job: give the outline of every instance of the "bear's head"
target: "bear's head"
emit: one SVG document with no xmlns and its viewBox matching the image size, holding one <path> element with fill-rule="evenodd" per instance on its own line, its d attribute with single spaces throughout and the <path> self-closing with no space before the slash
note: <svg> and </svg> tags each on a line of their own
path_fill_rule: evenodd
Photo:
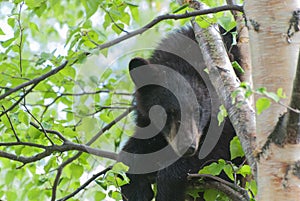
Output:
<svg viewBox="0 0 300 201">
<path fill-rule="evenodd" d="M 199 76 L 194 73 L 183 75 L 177 71 L 164 65 L 152 64 L 147 60 L 142 58 L 135 58 L 130 61 L 129 66 L 130 75 L 136 87 L 135 97 L 135 101 L 137 109 L 138 122 L 137 126 L 143 127 L 138 129 L 145 129 L 145 132 L 138 132 L 146 135 L 140 137 L 146 139 L 154 136 L 158 134 L 163 136 L 171 146 L 175 153 L 181 156 L 190 156 L 195 154 L 199 147 L 199 141 L 209 121 L 210 116 L 207 108 L 211 108 L 209 98 L 202 100 L 201 95 L 197 89 L 201 90 L 203 82 Z M 209 102 L 207 106 L 203 106 L 203 101 Z"/>
</svg>

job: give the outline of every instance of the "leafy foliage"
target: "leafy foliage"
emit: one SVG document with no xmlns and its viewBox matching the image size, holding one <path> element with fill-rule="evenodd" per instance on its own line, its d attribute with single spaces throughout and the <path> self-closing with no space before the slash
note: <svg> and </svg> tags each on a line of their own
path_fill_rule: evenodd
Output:
<svg viewBox="0 0 300 201">
<path fill-rule="evenodd" d="M 156 37 L 178 25 L 184 25 L 189 19 L 184 19 L 179 21 L 167 20 L 144 34 L 142 40 L 135 39 L 117 44 L 109 44 L 112 40 L 125 35 L 149 22 L 153 18 L 163 13 L 184 13 L 188 9 L 186 6 L 180 7 L 176 2 L 115 0 L 110 1 L 80 0 L 71 1 L 45 0 L 15 0 L 11 1 L 0 1 L 0 97 L 0 172 L 2 180 L 0 182 L 0 198 L 8 201 L 21 200 L 55 200 L 69 195 L 80 188 L 93 176 L 115 162 L 107 158 L 94 156 L 83 149 L 84 144 L 99 150 L 109 152 L 112 158 L 132 132 L 133 125 L 132 118 L 122 115 L 123 119 L 112 127 L 116 123 L 115 119 L 131 107 L 133 86 L 128 78 L 126 66 L 129 58 L 139 54 L 149 54 L 149 51 L 136 52 L 147 45 L 154 47 L 151 43 Z M 125 175 L 127 168 L 117 162 L 112 168 L 96 178 L 88 188 L 81 189 L 82 193 L 75 196 L 71 196 L 70 200 L 120 200 L 121 196 L 119 190 L 120 186 L 129 182 Z M 236 24 L 229 12 L 220 12 L 209 17 L 199 17 L 203 27 L 215 22 L 221 23 L 228 31 Z M 224 161 L 219 161 L 214 168 L 218 170 L 224 170 L 229 176 L 234 174 Z M 224 1 L 206 1 L 212 7 L 224 4 Z M 217 175 L 218 171 L 210 168 L 205 172 Z M 74 149 L 61 150 L 65 145 L 72 145 Z M 240 156 L 239 150 L 234 150 L 234 156 Z M 222 117 L 226 116 L 226 111 L 222 110 Z M 143 46 L 137 41 L 143 41 Z M 22 157 L 26 157 L 26 163 Z M 210 197 L 211 193 L 205 195 Z"/>
</svg>

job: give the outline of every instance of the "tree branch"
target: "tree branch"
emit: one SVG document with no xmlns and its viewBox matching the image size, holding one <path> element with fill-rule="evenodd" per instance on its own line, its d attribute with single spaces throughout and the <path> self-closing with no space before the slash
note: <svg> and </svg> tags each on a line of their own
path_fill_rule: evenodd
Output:
<svg viewBox="0 0 300 201">
<path fill-rule="evenodd" d="M 57 174 L 54 181 L 52 188 L 52 192 L 51 201 L 55 201 L 56 197 L 56 193 L 60 178 L 64 167 L 66 166 L 81 156 L 82 152 L 78 152 L 77 154 L 63 162 L 58 168 L 57 170 Z M 132 107 L 127 110 L 127 111 L 123 113 L 114 120 L 101 129 L 93 138 L 86 143 L 87 146 L 91 145 L 94 142 L 106 131 L 108 130 L 119 121 L 128 115 L 133 109 L 133 107 Z"/>
<path fill-rule="evenodd" d="M 75 150 L 91 154 L 97 156 L 107 158 L 114 160 L 118 159 L 117 158 L 117 154 L 113 152 L 110 152 L 101 150 L 94 148 L 92 148 L 86 145 L 78 144 L 70 142 L 67 142 L 62 145 L 57 145 L 45 146 L 31 143 L 19 142 L 13 142 L 9 143 L 0 143 L 0 146 L 17 146 L 21 145 L 26 146 L 31 146 L 44 149 L 46 150 L 42 152 L 30 157 L 19 156 L 2 151 L 0 151 L 0 157 L 6 158 L 9 159 L 23 163 L 24 165 L 30 163 L 35 162 L 44 158 L 50 155 L 55 152 L 60 152 L 71 151 Z"/>
<path fill-rule="evenodd" d="M 67 66 L 68 62 L 69 61 L 65 61 L 65 62 L 56 68 L 41 76 L 33 79 L 29 81 L 17 86 L 17 87 L 11 89 L 5 93 L 1 95 L 0 96 L 0 100 L 17 91 L 32 84 L 34 84 L 36 85 L 43 80 L 57 73 L 61 70 L 65 68 Z"/>
<path fill-rule="evenodd" d="M 234 104 L 231 95 L 239 86 L 238 82 L 228 57 L 226 57 L 227 54 L 217 27 L 214 24 L 206 29 L 201 29 L 194 21 L 193 23 L 194 31 L 202 53 L 204 60 L 209 72 L 208 75 L 219 97 L 224 101 L 223 103 L 229 115 L 231 121 L 240 140 L 245 153 L 245 155 L 252 169 L 254 175 L 256 175 L 256 162 L 252 151 L 255 150 L 255 114 L 249 102 L 245 98 L 243 93 L 238 92 Z"/>
<path fill-rule="evenodd" d="M 155 25 L 164 20 L 171 19 L 177 20 L 179 19 L 183 19 L 196 16 L 209 14 L 211 13 L 215 13 L 230 10 L 235 10 L 241 12 L 243 12 L 243 8 L 242 6 L 234 5 L 226 5 L 218 7 L 206 9 L 204 10 L 200 10 L 182 14 L 168 14 L 162 15 L 157 17 L 141 28 L 131 32 L 125 35 L 108 42 L 98 46 L 95 48 L 101 50 L 111 46 L 119 43 L 134 36 L 141 34 L 148 30 L 148 29 L 153 27 Z"/>
<path fill-rule="evenodd" d="M 230 198 L 233 200 L 231 201 L 248 201 L 250 200 L 247 191 L 239 186 L 220 178 L 219 177 L 207 174 L 188 174 L 188 179 L 205 179 L 205 181 L 202 185 L 201 183 L 201 187 L 203 187 L 206 189 L 216 189 L 224 193 Z M 206 179 L 211 179 L 209 180 Z"/>
</svg>

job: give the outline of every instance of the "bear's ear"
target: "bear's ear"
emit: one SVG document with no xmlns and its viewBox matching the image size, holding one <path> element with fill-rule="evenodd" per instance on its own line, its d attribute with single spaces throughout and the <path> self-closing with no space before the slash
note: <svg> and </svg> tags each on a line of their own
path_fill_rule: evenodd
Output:
<svg viewBox="0 0 300 201">
<path fill-rule="evenodd" d="M 137 73 L 132 73 L 134 69 L 139 67 L 141 66 L 145 66 L 150 64 L 148 60 L 138 57 L 134 58 L 129 62 L 129 73 L 131 77 L 131 78 L 136 85 L 139 78 L 140 80 L 143 76 L 143 75 L 139 73 L 141 75 L 137 75 Z"/>
<path fill-rule="evenodd" d="M 134 70 L 132 69 L 136 68 L 140 66 L 147 65 L 149 64 L 149 61 L 145 59 L 138 57 L 134 58 L 129 62 L 129 71 Z"/>
</svg>

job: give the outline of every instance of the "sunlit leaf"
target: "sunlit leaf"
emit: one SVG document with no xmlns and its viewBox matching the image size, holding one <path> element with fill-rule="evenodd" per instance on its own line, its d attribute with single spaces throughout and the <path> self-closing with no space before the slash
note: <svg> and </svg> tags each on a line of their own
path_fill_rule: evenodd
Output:
<svg viewBox="0 0 300 201">
<path fill-rule="evenodd" d="M 262 112 L 270 107 L 271 103 L 270 99 L 263 97 L 261 98 L 260 98 L 256 101 L 256 105 L 257 113 L 258 115 L 262 113 Z"/>
</svg>

